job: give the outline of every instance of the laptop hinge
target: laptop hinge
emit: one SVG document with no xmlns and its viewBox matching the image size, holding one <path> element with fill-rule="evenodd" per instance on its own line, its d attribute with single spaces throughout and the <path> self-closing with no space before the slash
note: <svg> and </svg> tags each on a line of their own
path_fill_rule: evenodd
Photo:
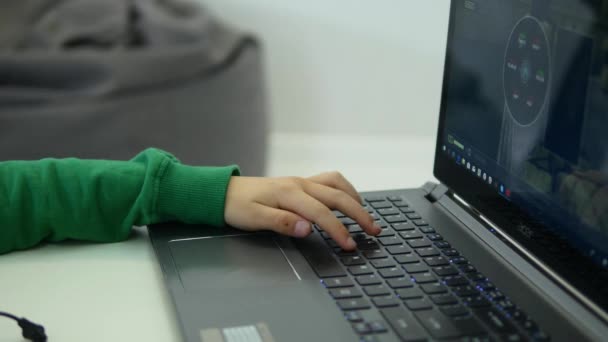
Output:
<svg viewBox="0 0 608 342">
<path fill-rule="evenodd" d="M 425 197 L 432 203 L 434 203 L 441 199 L 444 195 L 448 194 L 449 190 L 445 185 L 441 183 L 437 184 L 436 183 L 428 182 L 423 187 L 428 190 L 428 194 Z"/>
</svg>

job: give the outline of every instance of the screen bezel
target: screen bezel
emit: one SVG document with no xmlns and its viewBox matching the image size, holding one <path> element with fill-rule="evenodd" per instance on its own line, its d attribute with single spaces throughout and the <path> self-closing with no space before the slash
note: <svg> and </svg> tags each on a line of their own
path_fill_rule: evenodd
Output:
<svg viewBox="0 0 608 342">
<path fill-rule="evenodd" d="M 528 260 L 532 254 L 536 266 L 542 265 L 539 269 L 547 275 L 546 268 L 568 282 L 568 287 L 573 287 L 581 294 L 599 306 L 592 311 L 605 320 L 608 315 L 608 300 L 599 295 L 596 287 L 577 280 L 576 272 L 568 265 L 562 264 L 551 258 L 551 254 L 546 252 L 547 247 L 541 245 L 535 240 L 534 227 L 539 227 L 545 235 L 547 230 L 540 226 L 537 221 L 526 212 L 514 204 L 480 178 L 455 162 L 448 153 L 443 152 L 442 147 L 445 143 L 445 129 L 449 83 L 452 64 L 450 53 L 453 42 L 456 9 L 455 0 L 452 0 L 450 5 L 448 31 L 445 55 L 444 70 L 434 163 L 433 173 L 436 178 L 445 185 L 455 194 L 487 219 L 511 240 L 518 246 L 514 249 Z M 513 224 L 513 214 L 514 212 L 522 222 L 530 221 L 530 225 L 525 225 L 526 231 L 522 231 L 521 227 Z M 497 203 L 508 209 L 510 215 L 501 215 L 494 209 Z M 597 265 L 598 274 L 606 275 L 606 271 Z M 522 247 L 528 253 L 523 253 L 517 249 Z M 581 252 L 581 260 L 588 259 Z M 513 196 L 519 195 L 514 192 Z"/>
</svg>

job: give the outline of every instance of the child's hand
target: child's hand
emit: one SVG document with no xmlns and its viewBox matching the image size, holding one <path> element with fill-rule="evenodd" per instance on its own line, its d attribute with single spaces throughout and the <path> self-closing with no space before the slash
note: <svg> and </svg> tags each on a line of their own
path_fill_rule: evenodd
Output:
<svg viewBox="0 0 608 342">
<path fill-rule="evenodd" d="M 315 222 L 325 231 L 345 250 L 351 250 L 356 248 L 356 244 L 345 227 L 334 215 L 330 209 L 337 209 L 357 222 L 366 233 L 373 235 L 380 233 L 381 228 L 375 224 L 373 219 L 361 205 L 361 200 L 353 186 L 339 172 L 330 172 L 308 178 L 290 177 L 280 178 L 232 177 L 227 190 L 225 209 L 225 222 L 234 227 L 249 231 L 262 230 L 270 230 L 283 234 L 295 237 L 304 237 L 310 234 L 312 229 L 311 222 Z"/>
</svg>

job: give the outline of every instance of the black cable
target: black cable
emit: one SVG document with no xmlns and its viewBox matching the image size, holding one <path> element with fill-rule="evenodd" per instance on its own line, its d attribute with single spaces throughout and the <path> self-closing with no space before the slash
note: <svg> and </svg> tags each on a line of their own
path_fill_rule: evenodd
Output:
<svg viewBox="0 0 608 342">
<path fill-rule="evenodd" d="M 0 316 L 2 316 L 15 320 L 22 329 L 22 336 L 27 339 L 33 342 L 47 342 L 47 337 L 43 326 L 30 321 L 25 318 L 20 318 L 11 314 L 6 312 L 0 311 Z"/>
</svg>

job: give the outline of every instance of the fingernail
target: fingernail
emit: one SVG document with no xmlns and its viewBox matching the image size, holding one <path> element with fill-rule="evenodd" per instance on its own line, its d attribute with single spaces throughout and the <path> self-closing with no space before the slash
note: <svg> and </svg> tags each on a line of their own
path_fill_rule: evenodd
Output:
<svg viewBox="0 0 608 342">
<path fill-rule="evenodd" d="M 373 226 L 377 233 L 379 233 L 383 230 L 382 229 L 378 224 L 374 224 Z"/>
<path fill-rule="evenodd" d="M 310 234 L 311 229 L 309 223 L 305 221 L 298 221 L 295 226 L 294 232 L 294 236 L 297 237 L 305 237 Z"/>
<path fill-rule="evenodd" d="M 353 238 L 351 237 L 349 237 L 346 242 L 346 247 L 349 249 L 355 249 L 357 245 Z"/>
</svg>

